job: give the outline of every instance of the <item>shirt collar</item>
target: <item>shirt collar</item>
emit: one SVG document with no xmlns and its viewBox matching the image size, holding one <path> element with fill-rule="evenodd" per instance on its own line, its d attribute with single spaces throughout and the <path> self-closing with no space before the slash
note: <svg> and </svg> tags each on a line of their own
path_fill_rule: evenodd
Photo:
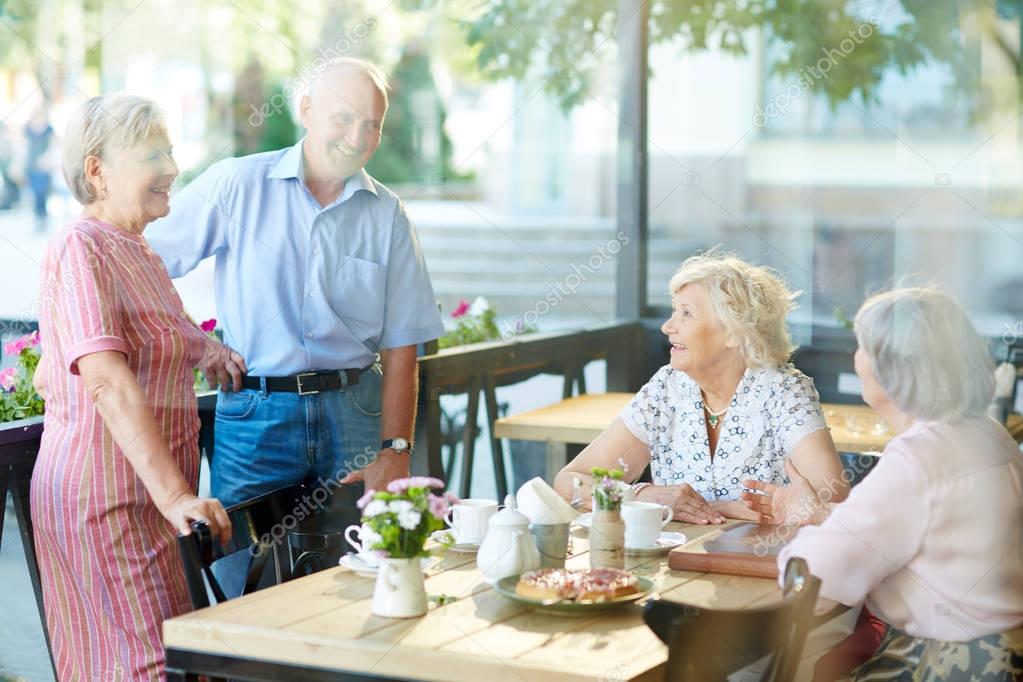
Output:
<svg viewBox="0 0 1023 682">
<path fill-rule="evenodd" d="M 269 178 L 278 179 L 293 179 L 304 180 L 303 173 L 303 146 L 305 138 L 304 137 L 294 145 L 286 150 L 268 175 Z M 344 189 L 336 204 L 346 200 L 360 190 L 364 190 L 378 197 L 378 192 L 372 179 L 363 167 L 346 180 Z"/>
</svg>

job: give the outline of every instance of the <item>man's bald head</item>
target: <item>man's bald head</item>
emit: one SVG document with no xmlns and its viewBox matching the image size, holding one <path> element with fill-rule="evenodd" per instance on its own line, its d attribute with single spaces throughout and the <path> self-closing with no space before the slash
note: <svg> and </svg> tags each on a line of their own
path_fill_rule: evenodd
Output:
<svg viewBox="0 0 1023 682">
<path fill-rule="evenodd" d="M 369 62 L 352 58 L 342 58 L 327 64 L 310 84 L 309 93 L 302 97 L 299 106 L 299 117 L 307 132 L 304 150 L 314 176 L 339 181 L 351 176 L 368 162 L 380 144 L 383 124 L 388 104 L 386 78 L 381 70 Z"/>
<path fill-rule="evenodd" d="M 353 57 L 344 57 L 329 61 L 309 84 L 308 96 L 316 102 L 326 96 L 339 96 L 339 86 L 343 88 L 352 79 L 363 79 L 368 82 L 376 89 L 383 100 L 385 111 L 389 103 L 387 91 L 389 87 L 385 73 L 377 66 L 371 62 Z"/>
</svg>

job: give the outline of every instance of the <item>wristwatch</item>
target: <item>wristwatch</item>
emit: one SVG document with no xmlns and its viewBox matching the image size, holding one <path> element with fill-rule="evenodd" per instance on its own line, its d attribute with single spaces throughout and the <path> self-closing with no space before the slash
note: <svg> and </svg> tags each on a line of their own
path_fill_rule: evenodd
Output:
<svg viewBox="0 0 1023 682">
<path fill-rule="evenodd" d="M 411 454 L 412 447 L 412 443 L 406 439 L 401 437 L 389 439 L 382 441 L 381 450 L 390 449 L 396 452 Z"/>
</svg>

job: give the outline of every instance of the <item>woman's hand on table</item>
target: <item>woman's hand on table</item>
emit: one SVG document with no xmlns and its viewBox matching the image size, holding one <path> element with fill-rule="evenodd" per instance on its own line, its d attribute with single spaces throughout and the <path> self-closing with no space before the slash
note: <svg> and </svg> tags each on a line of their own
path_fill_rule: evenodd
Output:
<svg viewBox="0 0 1023 682">
<path fill-rule="evenodd" d="M 225 545 L 230 539 L 232 534 L 232 526 L 229 518 L 223 506 L 219 500 L 214 498 L 202 498 L 192 494 L 182 494 L 172 500 L 160 509 L 161 513 L 175 528 L 181 535 L 188 535 L 192 532 L 191 523 L 196 522 L 205 522 L 209 527 L 212 535 Z"/>
<path fill-rule="evenodd" d="M 713 509 L 711 505 L 697 492 L 689 485 L 684 483 L 679 485 L 657 486 L 648 486 L 642 489 L 635 499 L 639 501 L 656 503 L 671 507 L 674 521 L 698 524 L 719 524 L 725 522 L 725 517 Z"/>
<path fill-rule="evenodd" d="M 743 501 L 739 500 L 718 500 L 710 503 L 711 509 L 728 519 L 734 519 L 759 522 L 759 515 L 749 509 Z"/>
<path fill-rule="evenodd" d="M 758 515 L 760 523 L 783 525 L 803 525 L 819 523 L 828 515 L 829 509 L 821 502 L 807 479 L 798 472 L 790 460 L 785 459 L 785 468 L 791 485 L 785 486 L 760 481 L 748 480 L 743 482 L 744 486 L 758 492 L 742 492 L 742 498 L 749 509 Z"/>
</svg>

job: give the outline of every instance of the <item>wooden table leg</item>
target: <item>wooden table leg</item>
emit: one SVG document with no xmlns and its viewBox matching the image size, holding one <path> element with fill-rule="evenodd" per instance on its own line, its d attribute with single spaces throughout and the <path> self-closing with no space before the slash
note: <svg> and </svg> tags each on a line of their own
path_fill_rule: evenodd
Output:
<svg viewBox="0 0 1023 682">
<path fill-rule="evenodd" d="M 479 395 L 481 388 L 479 379 L 472 379 L 468 391 L 468 402 L 463 437 L 462 465 L 459 495 L 464 499 L 470 497 L 473 468 L 479 400 Z"/>
<path fill-rule="evenodd" d="M 488 374 L 484 382 L 484 392 L 488 421 L 488 432 L 491 441 L 492 461 L 495 474 L 495 483 L 497 494 L 497 498 L 501 504 L 508 493 L 507 475 L 505 466 L 502 440 L 494 436 L 494 423 L 499 416 L 496 395 L 496 382 L 492 374 Z"/>
<path fill-rule="evenodd" d="M 440 401 L 441 391 L 435 388 L 427 381 L 420 389 L 425 395 L 426 444 L 427 470 L 429 476 L 447 481 L 450 471 L 445 471 L 442 455 L 442 445 L 441 412 Z"/>
<path fill-rule="evenodd" d="M 56 679 L 56 668 L 46 620 L 42 589 L 34 543 L 34 537 L 30 504 L 31 474 L 32 464 L 12 465 L 10 472 L 9 484 L 13 499 L 15 513 L 21 534 L 21 539 L 31 582 L 35 597 L 49 657 Z"/>
</svg>

